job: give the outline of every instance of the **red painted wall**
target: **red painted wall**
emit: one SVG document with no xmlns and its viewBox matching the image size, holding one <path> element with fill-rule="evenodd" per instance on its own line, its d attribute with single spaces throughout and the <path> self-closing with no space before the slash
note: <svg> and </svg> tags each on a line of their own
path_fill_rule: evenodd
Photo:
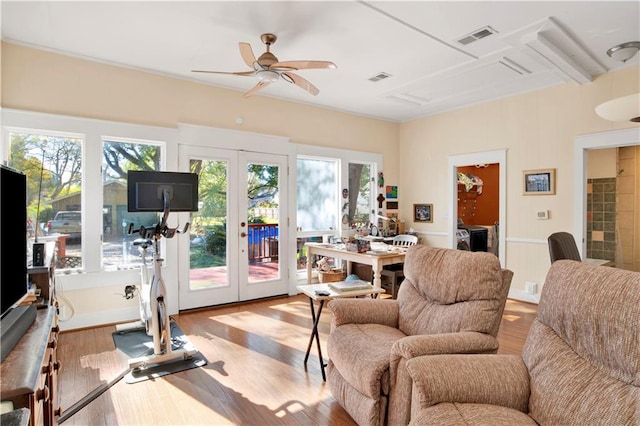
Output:
<svg viewBox="0 0 640 426">
<path fill-rule="evenodd" d="M 477 195 L 477 188 L 475 185 L 469 192 L 465 192 L 464 185 L 458 184 L 458 217 L 462 219 L 466 225 L 492 225 L 499 221 L 499 164 L 490 164 L 485 168 L 479 168 L 472 166 L 459 167 L 457 172 L 478 176 L 483 182 L 482 193 Z"/>
</svg>

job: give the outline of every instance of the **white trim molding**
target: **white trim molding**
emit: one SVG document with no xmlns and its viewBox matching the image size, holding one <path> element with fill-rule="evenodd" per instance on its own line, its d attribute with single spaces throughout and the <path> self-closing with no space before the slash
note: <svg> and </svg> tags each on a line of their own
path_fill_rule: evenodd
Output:
<svg viewBox="0 0 640 426">
<path fill-rule="evenodd" d="M 457 239 L 456 235 L 457 225 L 457 168 L 477 164 L 499 164 L 499 229 L 498 233 L 499 237 L 499 251 L 498 256 L 503 268 L 506 264 L 506 242 L 505 238 L 507 217 L 506 212 L 507 174 L 507 168 L 506 149 L 490 151 L 450 156 L 448 160 L 448 170 L 450 186 L 449 193 L 449 217 L 448 230 L 449 248 L 457 248 Z"/>
</svg>

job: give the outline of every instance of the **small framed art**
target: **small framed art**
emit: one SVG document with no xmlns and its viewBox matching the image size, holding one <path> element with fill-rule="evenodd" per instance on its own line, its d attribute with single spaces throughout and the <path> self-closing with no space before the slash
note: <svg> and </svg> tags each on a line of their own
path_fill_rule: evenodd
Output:
<svg viewBox="0 0 640 426">
<path fill-rule="evenodd" d="M 537 170 L 527 170 L 523 171 L 523 195 L 555 195 L 555 169 L 539 169 Z"/>
<path fill-rule="evenodd" d="M 426 222 L 433 223 L 433 204 L 414 204 L 414 222 Z"/>
<path fill-rule="evenodd" d="M 398 187 L 396 186 L 386 186 L 386 198 L 389 199 L 397 199 L 398 197 Z"/>
</svg>

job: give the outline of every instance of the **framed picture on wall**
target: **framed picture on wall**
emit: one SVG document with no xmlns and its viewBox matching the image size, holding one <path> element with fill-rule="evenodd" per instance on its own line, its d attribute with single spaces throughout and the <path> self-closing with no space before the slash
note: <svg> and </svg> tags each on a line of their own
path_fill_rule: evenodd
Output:
<svg viewBox="0 0 640 426">
<path fill-rule="evenodd" d="M 386 186 L 386 198 L 389 199 L 397 199 L 398 197 L 398 187 L 396 186 Z"/>
<path fill-rule="evenodd" d="M 555 195 L 555 169 L 539 169 L 537 170 L 529 170 L 523 171 L 523 195 Z"/>
<path fill-rule="evenodd" d="M 414 222 L 426 222 L 433 223 L 433 204 L 414 204 Z"/>
</svg>

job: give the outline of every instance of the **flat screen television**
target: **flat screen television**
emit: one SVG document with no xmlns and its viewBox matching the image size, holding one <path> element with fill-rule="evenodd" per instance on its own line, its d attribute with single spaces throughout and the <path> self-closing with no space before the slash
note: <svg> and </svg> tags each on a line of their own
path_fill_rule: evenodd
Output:
<svg viewBox="0 0 640 426">
<path fill-rule="evenodd" d="M 27 217 L 26 206 L 27 192 L 26 175 L 3 165 L 2 164 L 0 173 L 0 308 L 2 318 L 18 302 L 26 296 L 28 289 L 27 262 Z"/>
<path fill-rule="evenodd" d="M 194 173 L 148 171 L 128 171 L 127 195 L 128 207 L 128 212 L 163 212 L 165 207 L 163 194 L 168 195 L 168 208 L 172 212 L 198 211 L 198 175 Z"/>
<path fill-rule="evenodd" d="M 27 193 L 27 180 L 25 174 L 0 164 L 0 310 L 0 361 L 3 361 L 29 328 L 36 318 L 36 305 L 18 306 L 28 293 L 27 254 L 27 213 L 26 209 Z"/>
</svg>

